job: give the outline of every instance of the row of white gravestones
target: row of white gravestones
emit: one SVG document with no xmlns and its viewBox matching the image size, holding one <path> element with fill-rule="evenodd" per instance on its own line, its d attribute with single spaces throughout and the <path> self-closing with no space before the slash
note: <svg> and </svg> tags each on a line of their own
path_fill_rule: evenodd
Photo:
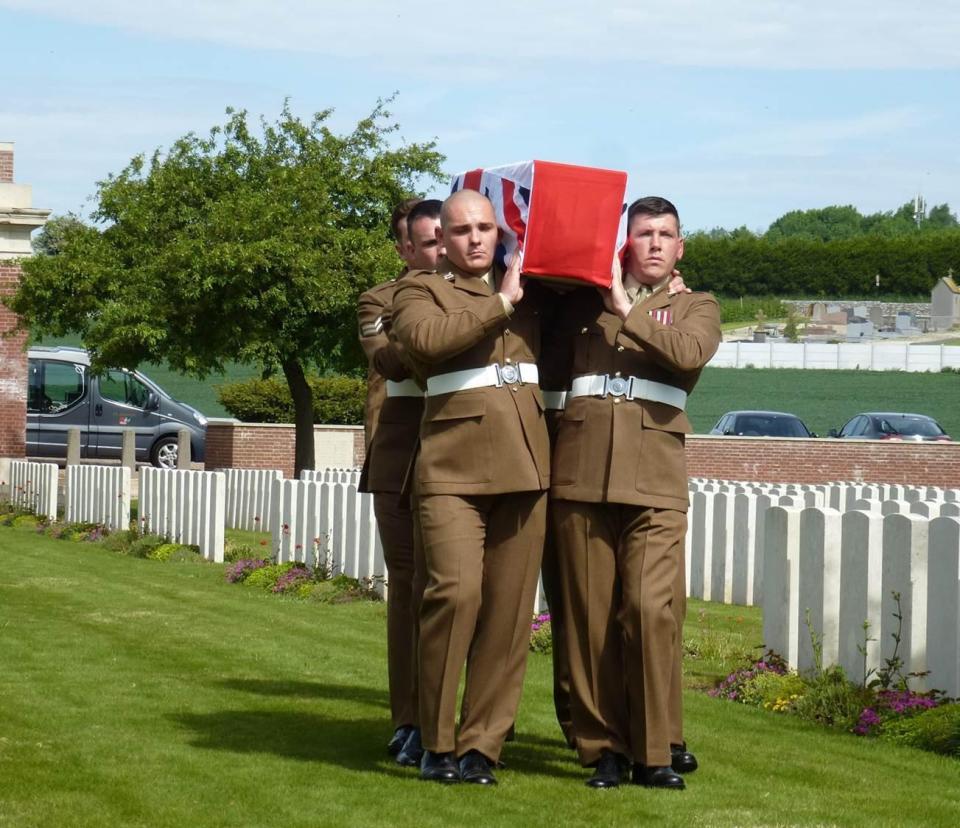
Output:
<svg viewBox="0 0 960 828">
<path fill-rule="evenodd" d="M 271 531 L 271 521 L 274 487 L 276 482 L 284 477 L 280 470 L 248 469 L 240 469 L 231 468 L 221 470 L 226 478 L 225 528 L 265 532 Z"/>
<path fill-rule="evenodd" d="M 224 537 L 226 494 L 226 478 L 222 472 L 159 469 L 145 466 L 140 468 L 139 489 L 139 515 L 143 531 L 165 537 L 171 542 L 197 545 L 205 559 L 222 563 L 224 556 Z"/>
<path fill-rule="evenodd" d="M 361 470 L 357 468 L 335 468 L 334 467 L 317 470 L 302 470 L 299 479 L 305 481 L 331 483 L 359 484 Z"/>
<path fill-rule="evenodd" d="M 807 671 L 820 660 L 823 667 L 839 663 L 850 678 L 858 681 L 896 654 L 904 661 L 903 673 L 927 673 L 913 686 L 942 690 L 950 696 L 960 696 L 960 520 L 954 517 L 927 518 L 916 514 L 888 514 L 857 510 L 841 513 L 834 509 L 773 507 L 767 511 L 765 528 L 763 617 L 765 645 L 783 654 L 792 667 Z"/>
<path fill-rule="evenodd" d="M 370 579 L 376 589 L 385 595 L 389 577 L 385 562 L 371 495 L 358 491 L 359 469 L 328 469 L 316 471 L 303 471 L 299 481 L 281 480 L 275 484 L 271 522 L 273 547 L 279 562 L 298 561 L 313 567 L 325 567 L 333 574 L 341 573 L 360 579 Z M 537 593 L 533 610 L 536 614 L 546 608 L 546 600 L 541 587 Z"/>
<path fill-rule="evenodd" d="M 325 568 L 331 575 L 342 574 L 359 579 L 368 579 L 382 594 L 387 573 L 373 509 L 373 495 L 358 492 L 356 483 L 302 480 L 276 480 L 272 497 L 271 533 L 277 562 L 301 562 L 312 568 Z"/>
<path fill-rule="evenodd" d="M 763 592 L 763 542 L 766 511 L 773 505 L 805 508 L 830 506 L 842 512 L 854 510 L 875 512 L 879 514 L 910 513 L 929 518 L 944 516 L 960 516 L 960 503 L 950 499 L 951 490 L 917 489 L 925 495 L 940 498 L 932 501 L 866 500 L 856 498 L 905 493 L 864 486 L 737 483 L 691 479 L 690 484 L 690 503 L 685 551 L 688 595 L 703 600 L 750 605 L 761 604 Z"/>
<path fill-rule="evenodd" d="M 85 522 L 99 524 L 112 531 L 123 531 L 129 529 L 131 509 L 131 470 L 126 466 L 72 465 L 66 468 L 65 519 L 68 523 Z"/>
<path fill-rule="evenodd" d="M 29 510 L 52 521 L 57 520 L 58 504 L 58 491 L 59 469 L 55 463 L 43 463 L 21 460 L 11 460 L 9 464 L 9 481 L 4 481 L 7 485 L 7 495 L 12 506 Z"/>
<path fill-rule="evenodd" d="M 859 500 L 897 500 L 911 503 L 920 501 L 935 503 L 960 503 L 960 489 L 928 486 L 913 486 L 901 484 L 880 484 L 841 482 L 818 484 L 747 482 L 702 478 L 690 478 L 690 491 L 749 491 L 758 494 L 762 493 L 797 496 L 803 493 L 805 502 L 809 505 L 823 505 L 843 511 L 848 510 L 853 502 Z M 823 497 L 824 502 L 813 504 L 809 495 L 812 491 Z"/>
</svg>

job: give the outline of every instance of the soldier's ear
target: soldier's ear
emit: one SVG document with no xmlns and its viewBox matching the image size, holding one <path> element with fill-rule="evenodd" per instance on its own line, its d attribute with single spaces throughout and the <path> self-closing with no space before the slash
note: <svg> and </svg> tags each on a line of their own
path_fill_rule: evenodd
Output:
<svg viewBox="0 0 960 828">
<path fill-rule="evenodd" d="M 684 240 L 681 235 L 678 242 L 677 253 L 677 262 L 683 258 L 684 250 Z"/>
</svg>

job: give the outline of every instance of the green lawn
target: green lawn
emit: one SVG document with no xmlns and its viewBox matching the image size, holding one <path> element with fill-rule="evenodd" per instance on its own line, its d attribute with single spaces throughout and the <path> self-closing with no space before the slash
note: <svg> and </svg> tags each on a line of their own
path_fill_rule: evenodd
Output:
<svg viewBox="0 0 960 828">
<path fill-rule="evenodd" d="M 52 540 L 28 530 L 0 527 L 0 826 L 115 826 L 522 825 L 786 825 L 957 825 L 960 764 L 948 759 L 838 733 L 687 691 L 687 737 L 702 763 L 683 794 L 630 787 L 608 792 L 588 790 L 551 717 L 549 657 L 532 655 L 518 725 L 518 740 L 506 748 L 497 790 L 420 784 L 414 771 L 395 766 L 383 752 L 388 733 L 383 604 L 318 605 L 281 599 L 224 583 L 222 566 L 172 563 L 126 558 L 96 547 Z M 758 643 L 758 610 L 691 603 L 687 632 L 702 658 L 687 667 L 693 683 L 704 683 L 728 654 Z"/>
<path fill-rule="evenodd" d="M 695 432 L 706 433 L 726 411 L 740 409 L 763 409 L 783 411 L 798 415 L 811 430 L 823 436 L 832 428 L 838 428 L 857 413 L 868 411 L 910 411 L 934 416 L 954 439 L 960 439 L 960 374 L 946 373 L 869 372 L 849 370 L 758 369 L 706 368 L 688 404 L 688 410 Z"/>
</svg>

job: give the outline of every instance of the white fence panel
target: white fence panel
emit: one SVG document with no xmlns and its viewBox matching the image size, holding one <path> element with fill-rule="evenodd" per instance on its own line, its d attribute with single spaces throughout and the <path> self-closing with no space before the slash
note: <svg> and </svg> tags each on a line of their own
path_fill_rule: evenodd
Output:
<svg viewBox="0 0 960 828">
<path fill-rule="evenodd" d="M 204 558 L 218 562 L 223 562 L 226 495 L 226 478 L 222 472 L 210 472 L 157 469 L 145 466 L 140 469 L 139 494 L 139 511 L 141 525 L 144 531 L 166 537 L 172 542 L 197 545 Z"/>
<path fill-rule="evenodd" d="M 73 465 L 66 468 L 65 521 L 70 522 L 88 522 L 102 525 L 113 531 L 121 531 L 129 529 L 131 506 L 131 470 L 123 466 Z"/>
<path fill-rule="evenodd" d="M 960 346 L 922 345 L 911 345 L 881 342 L 820 343 L 816 342 L 794 343 L 771 340 L 763 343 L 743 342 L 723 342 L 709 364 L 714 367 L 742 368 L 749 366 L 761 368 L 854 369 L 880 371 L 889 370 L 938 372 L 945 367 L 960 367 Z"/>
<path fill-rule="evenodd" d="M 17 460 L 12 460 L 10 464 L 9 497 L 11 504 L 17 507 L 31 510 L 37 515 L 53 521 L 57 520 L 59 470 L 57 464 Z"/>
</svg>

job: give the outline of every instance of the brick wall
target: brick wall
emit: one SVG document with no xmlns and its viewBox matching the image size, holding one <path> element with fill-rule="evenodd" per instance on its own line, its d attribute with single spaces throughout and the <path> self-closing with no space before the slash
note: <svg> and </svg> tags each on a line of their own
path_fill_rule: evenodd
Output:
<svg viewBox="0 0 960 828">
<path fill-rule="evenodd" d="M 0 183 L 13 183 L 13 168 L 14 156 L 13 151 L 4 149 L 0 149 Z"/>
<path fill-rule="evenodd" d="M 26 401 L 27 395 L 27 357 L 24 349 L 26 340 L 25 333 L 12 338 L 0 337 L 0 456 L 11 457 L 23 457 L 25 453 Z M 20 278 L 20 267 L 10 262 L 0 261 L 0 295 L 8 294 L 14 290 Z M 16 316 L 4 306 L 0 304 L 0 335 L 15 328 L 17 320 Z"/>
<path fill-rule="evenodd" d="M 820 483 L 834 481 L 850 481 L 960 487 L 960 443 L 895 443 L 879 441 L 853 441 L 829 439 L 788 439 L 721 437 L 693 435 L 686 439 L 689 476 L 763 482 Z M 207 428 L 207 468 L 278 468 L 292 478 L 294 462 L 294 430 L 292 425 L 255 425 L 213 421 Z M 353 437 L 354 465 L 361 466 L 364 459 L 363 427 L 349 427 Z M 318 432 L 335 429 L 341 432 L 348 428 L 316 426 Z"/>
<path fill-rule="evenodd" d="M 689 476 L 763 482 L 822 483 L 832 481 L 847 481 L 925 485 L 955 488 L 960 486 L 960 443 L 920 443 L 877 441 L 856 441 L 824 438 L 814 439 L 742 438 L 698 435 L 686 438 Z"/>
<path fill-rule="evenodd" d="M 295 430 L 292 424 L 239 424 L 226 421 L 213 420 L 208 424 L 205 451 L 205 465 L 206 469 L 227 468 L 280 469 L 287 478 L 294 477 L 295 455 Z M 326 426 L 317 425 L 314 432 L 317 438 L 330 433 L 347 431 L 353 447 L 353 465 L 362 465 L 364 457 L 364 439 L 362 427 Z"/>
</svg>

